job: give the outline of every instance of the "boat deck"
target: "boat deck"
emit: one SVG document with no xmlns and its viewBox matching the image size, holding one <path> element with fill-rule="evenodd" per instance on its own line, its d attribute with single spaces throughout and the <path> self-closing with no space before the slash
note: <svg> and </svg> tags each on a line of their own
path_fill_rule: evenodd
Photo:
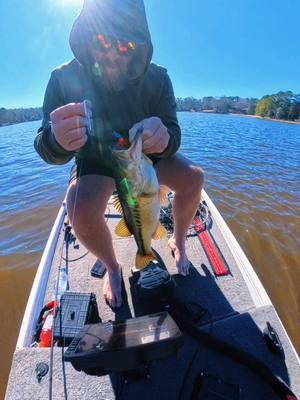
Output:
<svg viewBox="0 0 300 400">
<path fill-rule="evenodd" d="M 153 242 L 153 247 L 162 258 L 169 271 L 173 275 L 177 285 L 176 289 L 178 296 L 187 301 L 197 302 L 210 312 L 211 320 L 203 319 L 202 328 L 227 341 L 237 345 L 254 355 L 266 364 L 290 386 L 296 395 L 300 396 L 300 368 L 299 359 L 267 295 L 245 256 L 237 244 L 229 229 L 205 193 L 211 216 L 210 232 L 230 269 L 230 275 L 216 278 L 206 255 L 197 236 L 190 236 L 187 240 L 187 253 L 193 265 L 189 277 L 178 276 L 166 239 Z M 262 384 L 259 378 L 244 366 L 196 342 L 192 338 L 185 337 L 184 345 L 175 356 L 150 366 L 150 378 L 136 383 L 121 384 L 119 376 L 93 377 L 77 371 L 70 364 L 65 362 L 68 399 L 105 400 L 115 399 L 116 392 L 121 399 L 179 399 L 190 399 L 191 386 L 199 372 L 206 371 L 219 377 L 226 382 L 239 384 L 241 389 L 240 399 L 271 400 L 278 398 L 268 386 Z M 69 264 L 70 291 L 95 292 L 100 315 L 103 321 L 128 318 L 140 315 L 139 305 L 132 293 L 131 280 L 131 268 L 135 260 L 136 246 L 133 238 L 120 238 L 113 235 L 114 246 L 119 261 L 123 268 L 123 276 L 124 286 L 122 307 L 114 312 L 106 305 L 102 293 L 103 279 L 91 277 L 90 271 L 96 259 L 91 253 L 79 260 Z M 35 370 L 37 363 L 42 362 L 49 364 L 50 350 L 19 345 L 14 356 L 5 400 L 47 399 L 49 390 L 49 373 L 38 383 Z M 52 399 L 64 399 L 61 353 L 61 348 L 54 348 L 53 386 Z M 64 236 L 61 228 L 54 256 L 43 303 L 52 299 L 54 283 L 60 263 Z M 266 326 L 268 320 L 276 330 L 282 342 L 285 357 L 283 358 L 270 352 L 262 335 L 262 331 Z M 110 201 L 107 211 L 107 219 L 112 232 L 120 217 Z M 70 248 L 69 259 L 76 259 L 87 252 L 81 243 L 78 249 Z"/>
</svg>

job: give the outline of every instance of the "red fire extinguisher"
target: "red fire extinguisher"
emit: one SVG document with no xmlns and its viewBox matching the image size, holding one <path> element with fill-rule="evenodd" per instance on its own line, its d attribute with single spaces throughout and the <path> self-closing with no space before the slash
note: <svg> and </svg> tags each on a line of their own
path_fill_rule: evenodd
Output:
<svg viewBox="0 0 300 400">
<path fill-rule="evenodd" d="M 35 336 L 35 339 L 39 347 L 50 347 L 51 345 L 52 333 L 54 317 L 59 303 L 53 300 L 44 306 L 40 313 L 37 324 Z"/>
</svg>

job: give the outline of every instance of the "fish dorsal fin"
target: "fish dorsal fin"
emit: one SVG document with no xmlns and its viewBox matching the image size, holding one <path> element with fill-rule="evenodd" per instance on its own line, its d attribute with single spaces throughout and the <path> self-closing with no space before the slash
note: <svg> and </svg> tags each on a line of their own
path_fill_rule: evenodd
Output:
<svg viewBox="0 0 300 400">
<path fill-rule="evenodd" d="M 119 213 L 123 214 L 123 212 L 122 207 L 120 202 L 119 197 L 118 195 L 114 195 L 113 202 L 113 204 L 116 209 Z"/>
<path fill-rule="evenodd" d="M 165 207 L 167 207 L 169 205 L 168 194 L 170 191 L 170 190 L 167 186 L 163 185 L 160 185 L 160 190 L 159 194 L 160 204 L 161 205 Z"/>
<path fill-rule="evenodd" d="M 115 229 L 116 236 L 117 235 L 121 237 L 127 237 L 131 236 L 131 232 L 130 232 L 126 223 L 124 219 L 125 218 L 122 218 L 117 225 Z"/>
<path fill-rule="evenodd" d="M 152 237 L 154 240 L 158 240 L 163 238 L 167 236 L 167 232 L 165 228 L 166 227 L 164 227 L 160 224 L 159 223 L 156 229 L 156 230 L 152 236 Z"/>
</svg>

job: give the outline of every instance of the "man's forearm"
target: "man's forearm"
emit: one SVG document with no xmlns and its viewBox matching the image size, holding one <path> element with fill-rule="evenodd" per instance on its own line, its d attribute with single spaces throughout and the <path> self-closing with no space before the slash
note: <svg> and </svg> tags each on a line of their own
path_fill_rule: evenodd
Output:
<svg viewBox="0 0 300 400">
<path fill-rule="evenodd" d="M 68 151 L 62 148 L 57 142 L 51 130 L 51 126 L 50 125 L 43 128 L 40 128 L 34 142 L 35 149 L 42 159 L 49 164 L 65 164 L 72 159 L 75 153 L 71 151 Z"/>
</svg>

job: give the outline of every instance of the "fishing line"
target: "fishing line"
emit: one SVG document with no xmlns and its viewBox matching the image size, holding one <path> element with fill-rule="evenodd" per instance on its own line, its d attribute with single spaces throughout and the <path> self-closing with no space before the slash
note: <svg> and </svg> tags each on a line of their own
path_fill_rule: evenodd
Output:
<svg viewBox="0 0 300 400">
<path fill-rule="evenodd" d="M 78 194 L 79 190 L 80 180 L 82 168 L 83 163 L 83 159 L 82 157 L 80 164 L 80 166 L 78 174 L 77 173 L 77 168 L 76 169 L 76 173 L 77 175 L 76 180 L 76 188 L 75 193 L 74 206 L 72 216 L 71 222 L 72 220 L 72 226 L 74 226 L 75 217 L 75 213 Z"/>
<path fill-rule="evenodd" d="M 76 188 L 75 192 L 74 205 L 72 213 L 72 217 L 71 221 L 73 227 L 75 224 L 75 216 L 77 212 L 76 210 L 79 190 L 81 173 L 86 156 L 86 152 L 84 152 L 80 162 L 79 171 L 77 165 L 76 168 L 76 182 Z M 51 341 L 50 362 L 49 392 L 49 400 L 52 400 L 53 371 L 54 344 L 54 330 L 52 329 Z M 68 262 L 70 261 L 68 258 L 68 244 L 69 237 L 65 234 L 65 239 L 63 245 L 66 243 L 66 258 L 63 257 L 63 246 L 61 250 L 59 268 L 57 279 L 57 283 L 55 293 L 55 300 L 57 303 L 59 281 L 60 275 L 60 269 L 63 258 L 66 262 L 66 269 L 68 272 Z M 64 389 L 64 394 L 65 400 L 68 398 L 67 392 L 66 377 L 65 364 L 63 356 L 64 352 L 64 344 L 65 338 L 63 338 L 63 342 L 61 348 L 61 356 L 63 377 Z M 83 101 L 84 110 L 87 121 L 87 134 L 89 138 L 92 132 L 92 125 L 91 114 L 88 110 L 87 104 L 87 100 Z M 60 335 L 62 338 L 62 327 L 61 304 L 59 308 L 60 320 Z M 90 252 L 87 252 L 82 256 L 74 260 L 76 261 L 86 256 Z M 56 315 L 56 306 L 53 313 Z M 72 183 L 72 180 L 69 181 Z M 100 142 L 99 145 L 100 148 Z"/>
<path fill-rule="evenodd" d="M 49 400 L 52 400 L 52 396 L 53 378 L 53 374 L 54 346 L 54 329 L 52 328 L 51 336 L 50 357 L 50 365 L 49 370 L 50 368 L 49 379 L 49 392 L 48 396 Z M 55 293 L 54 297 L 55 301 L 54 306 L 54 318 L 55 318 L 57 311 L 58 288 L 61 270 L 62 257 L 64 245 L 64 240 L 61 247 L 60 255 L 60 259 L 58 271 L 55 286 Z"/>
<path fill-rule="evenodd" d="M 64 243 L 66 246 L 66 271 L 68 272 L 69 262 L 68 257 L 69 252 L 70 230 L 66 226 L 65 231 L 64 239 L 61 248 L 60 254 L 60 258 L 58 272 L 55 285 L 55 295 L 54 316 L 55 319 L 58 310 L 59 311 L 60 325 L 60 336 L 62 339 L 62 305 L 61 299 L 60 297 L 58 306 L 58 295 L 59 285 L 63 255 Z M 53 375 L 54 355 L 54 330 L 52 327 L 51 337 L 50 360 L 50 365 L 49 388 L 49 400 L 52 400 Z M 68 399 L 66 379 L 65 363 L 63 358 L 65 343 L 65 337 L 63 340 L 61 348 L 62 368 L 63 377 L 64 393 L 65 400 Z"/>
<path fill-rule="evenodd" d="M 63 337 L 62 343 L 61 349 L 62 369 L 63 376 L 64 392 L 65 400 L 69 399 L 68 398 L 67 389 L 66 375 L 65 366 L 64 356 L 63 358 L 64 353 L 65 341 L 65 336 L 62 335 L 62 302 L 60 298 L 59 314 L 60 316 L 60 337 L 61 339 Z M 69 253 L 69 239 L 70 231 L 66 231 L 65 236 L 66 254 L 66 271 L 68 271 L 68 267 L 69 259 L 68 261 Z"/>
<path fill-rule="evenodd" d="M 57 311 L 58 288 L 59 284 L 60 274 L 61 270 L 62 260 L 66 261 L 66 270 L 68 271 L 68 253 L 68 245 L 66 235 L 61 249 L 59 267 L 56 283 L 55 294 L 55 300 L 54 315 L 56 315 Z M 80 161 L 80 167 L 76 166 L 76 178 L 70 180 L 70 184 L 76 179 L 76 185 L 74 202 L 74 206 L 72 212 L 72 217 L 71 221 L 73 227 L 75 220 L 75 216 L 77 212 L 77 205 L 81 174 L 86 155 L 85 151 Z M 50 360 L 49 388 L 49 400 L 52 400 L 53 377 L 54 355 L 54 329 L 52 329 L 51 337 Z M 87 130 L 88 138 L 91 134 L 92 128 L 91 114 L 87 108 L 87 100 L 83 100 L 84 111 L 86 116 L 87 122 Z M 64 389 L 64 394 L 65 400 L 67 400 L 66 374 L 63 356 L 64 350 L 64 344 L 63 342 L 61 355 L 62 359 L 62 366 Z M 63 257 L 63 251 L 64 243 L 66 243 L 66 258 Z M 60 319 L 60 328 L 62 328 L 61 311 L 61 306 L 59 307 Z M 99 139 L 98 141 L 99 151 L 101 151 L 101 145 Z M 88 252 L 77 259 L 77 260 L 82 258 L 88 254 Z M 62 332 L 60 332 L 60 336 L 62 336 Z"/>
<path fill-rule="evenodd" d="M 61 249 L 60 255 L 60 259 L 58 271 L 56 282 L 55 294 L 54 317 L 56 316 L 57 311 L 57 307 L 58 291 L 61 268 L 63 257 L 63 250 L 65 242 L 66 244 L 66 258 L 64 259 L 66 262 L 66 269 L 68 273 L 68 244 L 67 242 L 68 238 L 65 233 L 64 240 Z M 52 329 L 51 336 L 50 359 L 49 389 L 49 400 L 52 400 L 53 377 L 54 353 L 54 329 Z M 79 172 L 76 165 L 76 182 L 77 180 L 75 195 L 73 212 L 72 217 L 72 225 L 74 225 L 75 212 L 78 195 L 81 174 L 83 163 L 86 153 L 84 153 L 80 163 Z M 64 344 L 63 342 L 61 355 L 62 359 L 62 370 L 63 374 L 64 394 L 65 400 L 67 400 L 67 395 L 66 374 L 64 361 L 63 357 L 64 349 Z M 84 108 L 88 124 L 87 130 L 90 134 L 91 121 L 87 112 L 86 104 L 86 100 L 84 100 Z M 60 318 L 60 329 L 62 329 L 61 308 L 61 304 L 59 308 Z M 62 330 L 60 333 L 62 337 Z"/>
<path fill-rule="evenodd" d="M 82 159 L 81 158 L 80 167 L 77 175 L 77 167 L 76 169 L 77 181 L 75 195 L 73 213 L 71 221 L 73 226 L 74 226 L 75 217 L 75 213 L 79 189 L 81 173 L 83 164 L 84 157 L 87 156 L 85 152 Z M 63 378 L 64 392 L 64 396 L 66 400 L 68 399 L 66 379 L 66 374 L 64 358 L 63 359 L 65 343 L 65 338 L 63 338 L 61 349 L 61 357 Z M 68 265 L 69 261 L 68 257 L 69 237 L 69 233 L 65 232 L 65 235 L 63 245 L 66 245 L 66 256 L 65 258 L 67 275 L 68 273 Z M 63 246 L 62 247 L 59 270 L 55 297 L 55 301 L 57 301 L 58 290 L 60 273 L 60 268 L 62 264 L 63 254 Z M 84 109 L 86 116 L 88 124 L 87 130 L 90 135 L 91 124 L 89 116 L 87 112 L 86 103 L 85 99 L 83 103 L 84 105 Z M 60 323 L 60 336 L 62 339 L 62 315 L 61 311 L 62 307 L 62 304 L 59 305 Z M 51 342 L 52 352 L 52 365 L 53 363 L 53 349 L 54 345 L 53 340 L 54 330 L 52 330 L 52 338 Z M 51 379 L 53 372 L 53 367 L 51 373 Z M 56 309 L 55 312 L 56 315 Z M 52 378 L 51 381 L 52 384 Z"/>
</svg>

